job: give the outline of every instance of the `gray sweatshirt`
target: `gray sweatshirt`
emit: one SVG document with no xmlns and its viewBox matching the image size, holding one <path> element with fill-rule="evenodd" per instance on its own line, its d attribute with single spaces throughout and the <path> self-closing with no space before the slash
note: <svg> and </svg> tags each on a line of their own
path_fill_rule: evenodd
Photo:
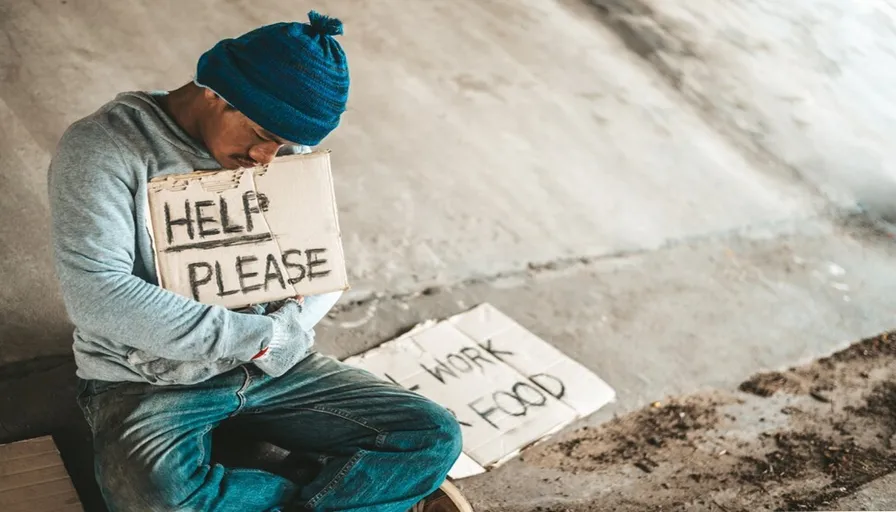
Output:
<svg viewBox="0 0 896 512">
<path fill-rule="evenodd" d="M 80 378 L 110 381 L 144 381 L 157 384 L 194 384 L 251 361 L 254 356 L 267 347 L 266 363 L 257 365 L 271 375 L 280 375 L 307 353 L 313 345 L 313 327 L 339 299 L 340 292 L 306 298 L 303 307 L 290 306 L 278 315 L 265 315 L 262 306 L 238 312 L 203 304 L 159 288 L 146 213 L 147 181 L 157 176 L 221 168 L 203 146 L 188 135 L 159 107 L 154 97 L 165 93 L 124 93 L 88 117 L 74 123 L 63 135 L 49 169 L 49 190 L 55 263 L 66 308 L 75 326 L 73 350 Z"/>
</svg>

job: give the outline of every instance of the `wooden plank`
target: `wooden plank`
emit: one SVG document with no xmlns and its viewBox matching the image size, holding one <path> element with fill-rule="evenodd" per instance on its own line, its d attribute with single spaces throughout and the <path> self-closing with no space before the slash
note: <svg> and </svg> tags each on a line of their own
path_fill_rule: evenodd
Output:
<svg viewBox="0 0 896 512">
<path fill-rule="evenodd" d="M 0 509 L 4 512 L 67 512 L 84 511 L 52 438 L 46 436 L 0 446 Z"/>
<path fill-rule="evenodd" d="M 5 464 L 16 459 L 46 453 L 58 453 L 54 443 L 49 435 L 44 437 L 25 440 L 0 446 L 0 464 Z"/>
<path fill-rule="evenodd" d="M 58 465 L 59 459 L 59 454 L 54 451 L 51 452 L 36 454 L 29 457 L 30 459 L 28 466 L 17 464 L 11 464 L 9 460 L 5 459 L 0 459 L 0 482 L 3 477 L 24 472 L 25 471 L 44 468 Z M 4 457 L 1 451 L 0 453 L 0 458 Z"/>
<path fill-rule="evenodd" d="M 37 497 L 46 496 L 53 496 L 67 493 L 71 489 L 73 492 L 73 487 L 69 479 L 64 477 L 46 481 L 37 481 L 31 484 L 0 492 L 0 509 L 5 511 L 7 506 L 20 502 L 28 501 Z"/>
<path fill-rule="evenodd" d="M 20 501 L 3 507 L 3 512 L 46 512 L 55 511 L 61 509 L 83 511 L 76 493 L 72 490 L 66 493 L 33 498 L 25 501 Z"/>
<path fill-rule="evenodd" d="M 24 488 L 38 486 L 46 482 L 53 482 L 59 480 L 68 480 L 68 475 L 64 467 L 60 464 L 50 466 L 41 468 L 22 468 L 22 471 L 17 472 L 0 479 L 0 500 L 2 500 L 5 493 Z"/>
</svg>

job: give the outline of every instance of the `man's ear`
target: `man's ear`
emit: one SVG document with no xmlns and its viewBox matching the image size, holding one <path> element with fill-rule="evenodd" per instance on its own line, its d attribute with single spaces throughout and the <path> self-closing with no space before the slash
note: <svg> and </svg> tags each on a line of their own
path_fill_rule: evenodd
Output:
<svg viewBox="0 0 896 512">
<path fill-rule="evenodd" d="M 208 88 L 204 87 L 202 89 L 203 96 L 206 102 L 210 104 L 214 104 L 220 101 L 223 101 L 215 92 Z"/>
<path fill-rule="evenodd" d="M 203 88 L 203 96 L 206 102 L 215 110 L 234 110 L 234 108 L 216 93 L 212 90 L 208 88 Z"/>
</svg>

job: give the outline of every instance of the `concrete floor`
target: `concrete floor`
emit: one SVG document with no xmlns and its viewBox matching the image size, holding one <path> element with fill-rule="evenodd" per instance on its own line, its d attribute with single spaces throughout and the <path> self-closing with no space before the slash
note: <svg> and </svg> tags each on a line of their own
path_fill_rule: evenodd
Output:
<svg viewBox="0 0 896 512">
<path fill-rule="evenodd" d="M 842 2 L 814 0 L 805 12 L 760 1 L 624 2 L 601 0 L 464 0 L 448 6 L 434 2 L 329 0 L 290 9 L 292 17 L 311 7 L 341 17 L 347 26 L 343 41 L 352 66 L 353 91 L 343 126 L 323 144 L 332 150 L 339 207 L 353 289 L 319 335 L 322 347 L 341 357 L 361 352 L 425 318 L 445 316 L 488 300 L 599 374 L 619 391 L 620 402 L 586 421 L 596 423 L 668 395 L 733 386 L 753 372 L 800 364 L 893 326 L 896 283 L 892 242 L 856 213 L 886 217 L 887 192 L 896 186 L 885 138 L 894 124 L 888 92 L 892 38 L 884 14 L 846 9 Z M 0 0 L 0 216 L 0 366 L 0 378 L 17 379 L 28 373 L 62 368 L 70 350 L 70 329 L 58 298 L 48 251 L 45 169 L 56 141 L 66 126 L 124 90 L 173 88 L 189 80 L 197 56 L 218 40 L 285 17 L 283 3 L 270 1 Z M 485 511 L 506 491 L 506 477 L 485 474 L 470 489 L 477 504 Z M 5 439 L 54 428 L 50 416 L 30 422 L 5 417 L 0 413 Z M 864 40 L 848 37 L 856 25 L 874 29 Z M 524 471 L 535 495 L 540 481 Z"/>
</svg>

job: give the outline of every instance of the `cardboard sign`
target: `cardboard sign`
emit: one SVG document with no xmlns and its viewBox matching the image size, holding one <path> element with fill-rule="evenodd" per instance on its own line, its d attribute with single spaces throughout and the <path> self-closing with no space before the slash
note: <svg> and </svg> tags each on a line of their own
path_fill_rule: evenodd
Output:
<svg viewBox="0 0 896 512">
<path fill-rule="evenodd" d="M 431 399 L 449 409 L 460 422 L 464 437 L 464 454 L 449 474 L 455 478 L 470 476 L 496 466 L 578 418 L 588 415 L 615 399 L 615 391 L 598 377 L 488 304 L 484 304 L 469 311 L 435 324 L 425 325 L 365 353 L 348 359 L 346 363 L 362 368 Z"/>
<path fill-rule="evenodd" d="M 278 300 L 297 295 L 312 295 L 348 288 L 328 152 L 279 157 L 266 166 L 228 171 L 203 171 L 157 178 L 149 182 L 148 205 L 158 274 L 161 287 L 201 302 L 235 308 Z"/>
</svg>

